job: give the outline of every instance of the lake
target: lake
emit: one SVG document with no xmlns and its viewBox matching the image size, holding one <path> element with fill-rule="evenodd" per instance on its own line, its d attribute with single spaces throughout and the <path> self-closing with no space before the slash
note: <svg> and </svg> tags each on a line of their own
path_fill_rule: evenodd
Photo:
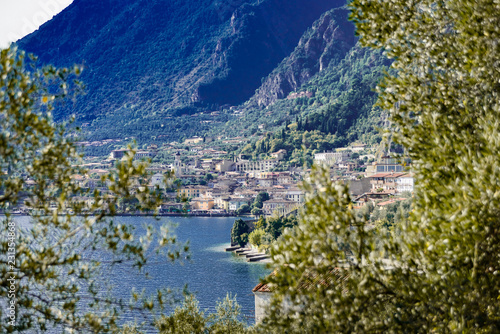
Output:
<svg viewBox="0 0 500 334">
<path fill-rule="evenodd" d="M 230 252 L 225 252 L 224 248 L 230 246 L 230 233 L 235 217 L 174 217 L 162 218 L 158 221 L 151 217 L 116 217 L 115 222 L 125 224 L 132 224 L 139 227 L 146 223 L 159 226 L 167 222 L 177 225 L 175 232 L 180 242 L 189 241 L 191 259 L 182 264 L 156 260 L 146 268 L 149 274 L 149 279 L 141 278 L 137 271 L 127 266 L 118 266 L 110 273 L 111 283 L 115 283 L 116 293 L 129 293 L 133 287 L 138 291 L 145 289 L 147 293 L 153 293 L 159 288 L 177 288 L 182 289 L 186 283 L 188 290 L 196 295 L 201 310 L 215 311 L 216 301 L 225 297 L 227 293 L 237 296 L 237 300 L 241 307 L 243 315 L 253 322 L 254 308 L 254 296 L 252 292 L 253 287 L 259 283 L 259 279 L 266 276 L 271 271 L 262 263 L 250 263 Z"/>
<path fill-rule="evenodd" d="M 129 264 L 120 264 L 104 270 L 104 275 L 111 285 L 113 295 L 128 300 L 133 289 L 140 292 L 144 289 L 147 295 L 154 294 L 157 289 L 170 288 L 183 289 L 186 284 L 189 292 L 194 293 L 199 303 L 200 309 L 210 312 L 215 311 L 217 301 L 222 299 L 229 293 L 236 296 L 242 312 L 242 316 L 248 323 L 253 324 L 254 320 L 254 297 L 251 289 L 260 282 L 258 280 L 271 272 L 263 263 L 250 263 L 230 252 L 225 252 L 224 248 L 230 246 L 230 232 L 236 217 L 162 217 L 158 220 L 152 217 L 114 217 L 116 223 L 132 225 L 136 227 L 138 236 L 144 232 L 143 224 L 151 224 L 158 227 L 166 223 L 176 224 L 175 233 L 181 243 L 189 241 L 190 260 L 185 260 L 173 263 L 164 258 L 160 258 L 151 253 L 150 262 L 143 270 L 148 272 L 148 279 Z M 126 322 L 133 321 L 137 315 L 127 312 L 119 321 Z M 105 262 L 108 256 L 102 252 L 97 258 Z M 27 223 L 29 217 L 16 217 L 16 220 Z M 137 317 L 138 322 L 145 319 Z"/>
</svg>

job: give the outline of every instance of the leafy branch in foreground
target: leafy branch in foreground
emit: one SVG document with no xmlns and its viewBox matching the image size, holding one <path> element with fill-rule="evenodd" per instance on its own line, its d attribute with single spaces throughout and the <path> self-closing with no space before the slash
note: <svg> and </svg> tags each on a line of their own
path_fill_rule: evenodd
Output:
<svg viewBox="0 0 500 334">
<path fill-rule="evenodd" d="M 0 311 L 0 332 L 21 332 L 32 329 L 44 331 L 50 329 L 102 332 L 116 330 L 120 311 L 126 308 L 145 311 L 162 307 L 170 295 L 159 292 L 155 299 L 139 299 L 131 303 L 104 295 L 100 292 L 102 279 L 98 275 L 103 266 L 97 259 L 95 252 L 107 252 L 111 258 L 107 265 L 129 261 L 140 270 L 147 262 L 147 252 L 153 245 L 170 260 L 176 260 L 186 249 L 179 245 L 166 226 L 156 230 L 149 225 L 144 235 L 137 239 L 131 226 L 116 224 L 107 218 L 115 213 L 118 200 L 135 198 L 143 209 L 155 211 L 159 202 L 159 193 L 150 191 L 147 186 L 146 164 L 133 162 L 133 152 L 117 164 L 115 170 L 100 179 L 110 190 L 105 192 L 84 190 L 71 178 L 76 174 L 85 175 L 86 169 L 79 167 L 82 157 L 65 130 L 65 124 L 54 124 L 51 113 L 56 103 L 78 89 L 80 85 L 75 79 L 81 68 L 57 69 L 52 67 L 36 68 L 36 61 L 13 48 L 0 51 L 0 165 L 2 169 L 0 176 L 0 205 L 5 215 L 0 224 L 0 299 L 3 306 L 14 300 L 15 314 L 2 307 Z M 10 213 L 13 207 L 22 203 L 30 214 L 29 220 L 14 220 Z M 10 297 L 13 290 L 15 297 Z"/>
<path fill-rule="evenodd" d="M 345 187 L 331 183 L 325 171 L 315 170 L 306 188 L 310 193 L 298 227 L 284 236 L 271 255 L 279 270 L 269 280 L 270 287 L 275 290 L 275 299 L 270 314 L 261 327 L 266 331 L 276 330 L 305 333 L 329 332 L 438 333 L 500 332 L 500 209 L 500 29 L 500 3 L 487 0 L 466 1 L 447 1 L 353 0 L 350 4 L 362 43 L 366 46 L 384 49 L 394 61 L 395 75 L 388 76 L 379 87 L 379 106 L 390 113 L 391 133 L 397 143 L 403 145 L 412 161 L 416 184 L 412 211 L 398 236 L 368 229 L 362 216 L 357 218 L 349 208 L 351 201 Z"/>
<path fill-rule="evenodd" d="M 238 319 L 240 312 L 240 307 L 234 298 L 228 295 L 221 301 L 217 301 L 216 312 L 213 314 L 205 315 L 205 312 L 199 310 L 198 302 L 193 295 L 187 295 L 182 306 L 176 308 L 174 312 L 168 316 L 163 316 L 157 321 L 156 326 L 161 334 L 189 334 L 194 333 L 205 334 L 238 334 L 251 333 L 253 328 L 246 328 L 245 324 Z"/>
</svg>

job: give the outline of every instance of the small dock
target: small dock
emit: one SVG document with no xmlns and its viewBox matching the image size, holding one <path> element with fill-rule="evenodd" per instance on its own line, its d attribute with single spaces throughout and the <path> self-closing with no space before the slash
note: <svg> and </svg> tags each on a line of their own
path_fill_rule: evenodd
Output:
<svg viewBox="0 0 500 334">
<path fill-rule="evenodd" d="M 259 253 L 257 250 L 250 248 L 245 248 L 238 246 L 233 246 L 225 248 L 226 253 L 227 252 L 232 252 L 239 256 L 247 258 L 247 262 L 257 262 L 263 260 L 265 260 L 269 258 L 269 256 L 263 253 Z"/>
<path fill-rule="evenodd" d="M 257 262 L 263 260 L 265 260 L 269 258 L 269 256 L 265 254 L 259 254 L 259 255 L 248 258 L 247 257 L 247 262 Z"/>
<path fill-rule="evenodd" d="M 253 253 L 251 254 L 247 254 L 246 257 L 248 259 L 261 256 L 266 254 L 260 253 Z"/>
</svg>

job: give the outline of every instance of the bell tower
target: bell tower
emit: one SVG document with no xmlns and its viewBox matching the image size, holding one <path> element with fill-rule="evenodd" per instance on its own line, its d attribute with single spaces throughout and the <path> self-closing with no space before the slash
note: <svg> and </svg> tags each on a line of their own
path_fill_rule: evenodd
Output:
<svg viewBox="0 0 500 334">
<path fill-rule="evenodd" d="M 179 177 L 183 175 L 182 164 L 181 157 L 179 152 L 176 152 L 175 157 L 174 163 L 173 164 L 173 168 L 172 168 L 176 177 Z"/>
</svg>

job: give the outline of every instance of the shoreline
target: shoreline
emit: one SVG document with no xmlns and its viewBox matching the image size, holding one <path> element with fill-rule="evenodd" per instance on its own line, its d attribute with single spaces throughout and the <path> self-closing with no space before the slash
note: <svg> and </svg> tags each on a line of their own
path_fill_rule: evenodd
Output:
<svg viewBox="0 0 500 334">
<path fill-rule="evenodd" d="M 229 213 L 159 213 L 155 214 L 149 213 L 118 213 L 111 215 L 106 215 L 106 217 L 128 216 L 149 217 L 162 217 L 166 216 L 175 217 L 215 217 L 213 218 L 222 217 L 248 218 L 252 219 L 255 217 L 249 216 L 239 216 Z M 15 216 L 31 216 L 26 213 L 10 213 L 10 215 Z M 58 214 L 61 216 L 65 216 L 67 214 Z M 0 215 L 6 215 L 2 212 Z M 77 216 L 85 216 L 83 215 L 74 215 Z"/>
<path fill-rule="evenodd" d="M 234 254 L 239 257 L 245 258 L 247 263 L 271 263 L 270 255 L 263 253 L 256 249 L 244 247 L 238 245 L 234 246 L 230 245 L 232 246 L 225 248 L 225 252 L 230 252 Z"/>
</svg>

